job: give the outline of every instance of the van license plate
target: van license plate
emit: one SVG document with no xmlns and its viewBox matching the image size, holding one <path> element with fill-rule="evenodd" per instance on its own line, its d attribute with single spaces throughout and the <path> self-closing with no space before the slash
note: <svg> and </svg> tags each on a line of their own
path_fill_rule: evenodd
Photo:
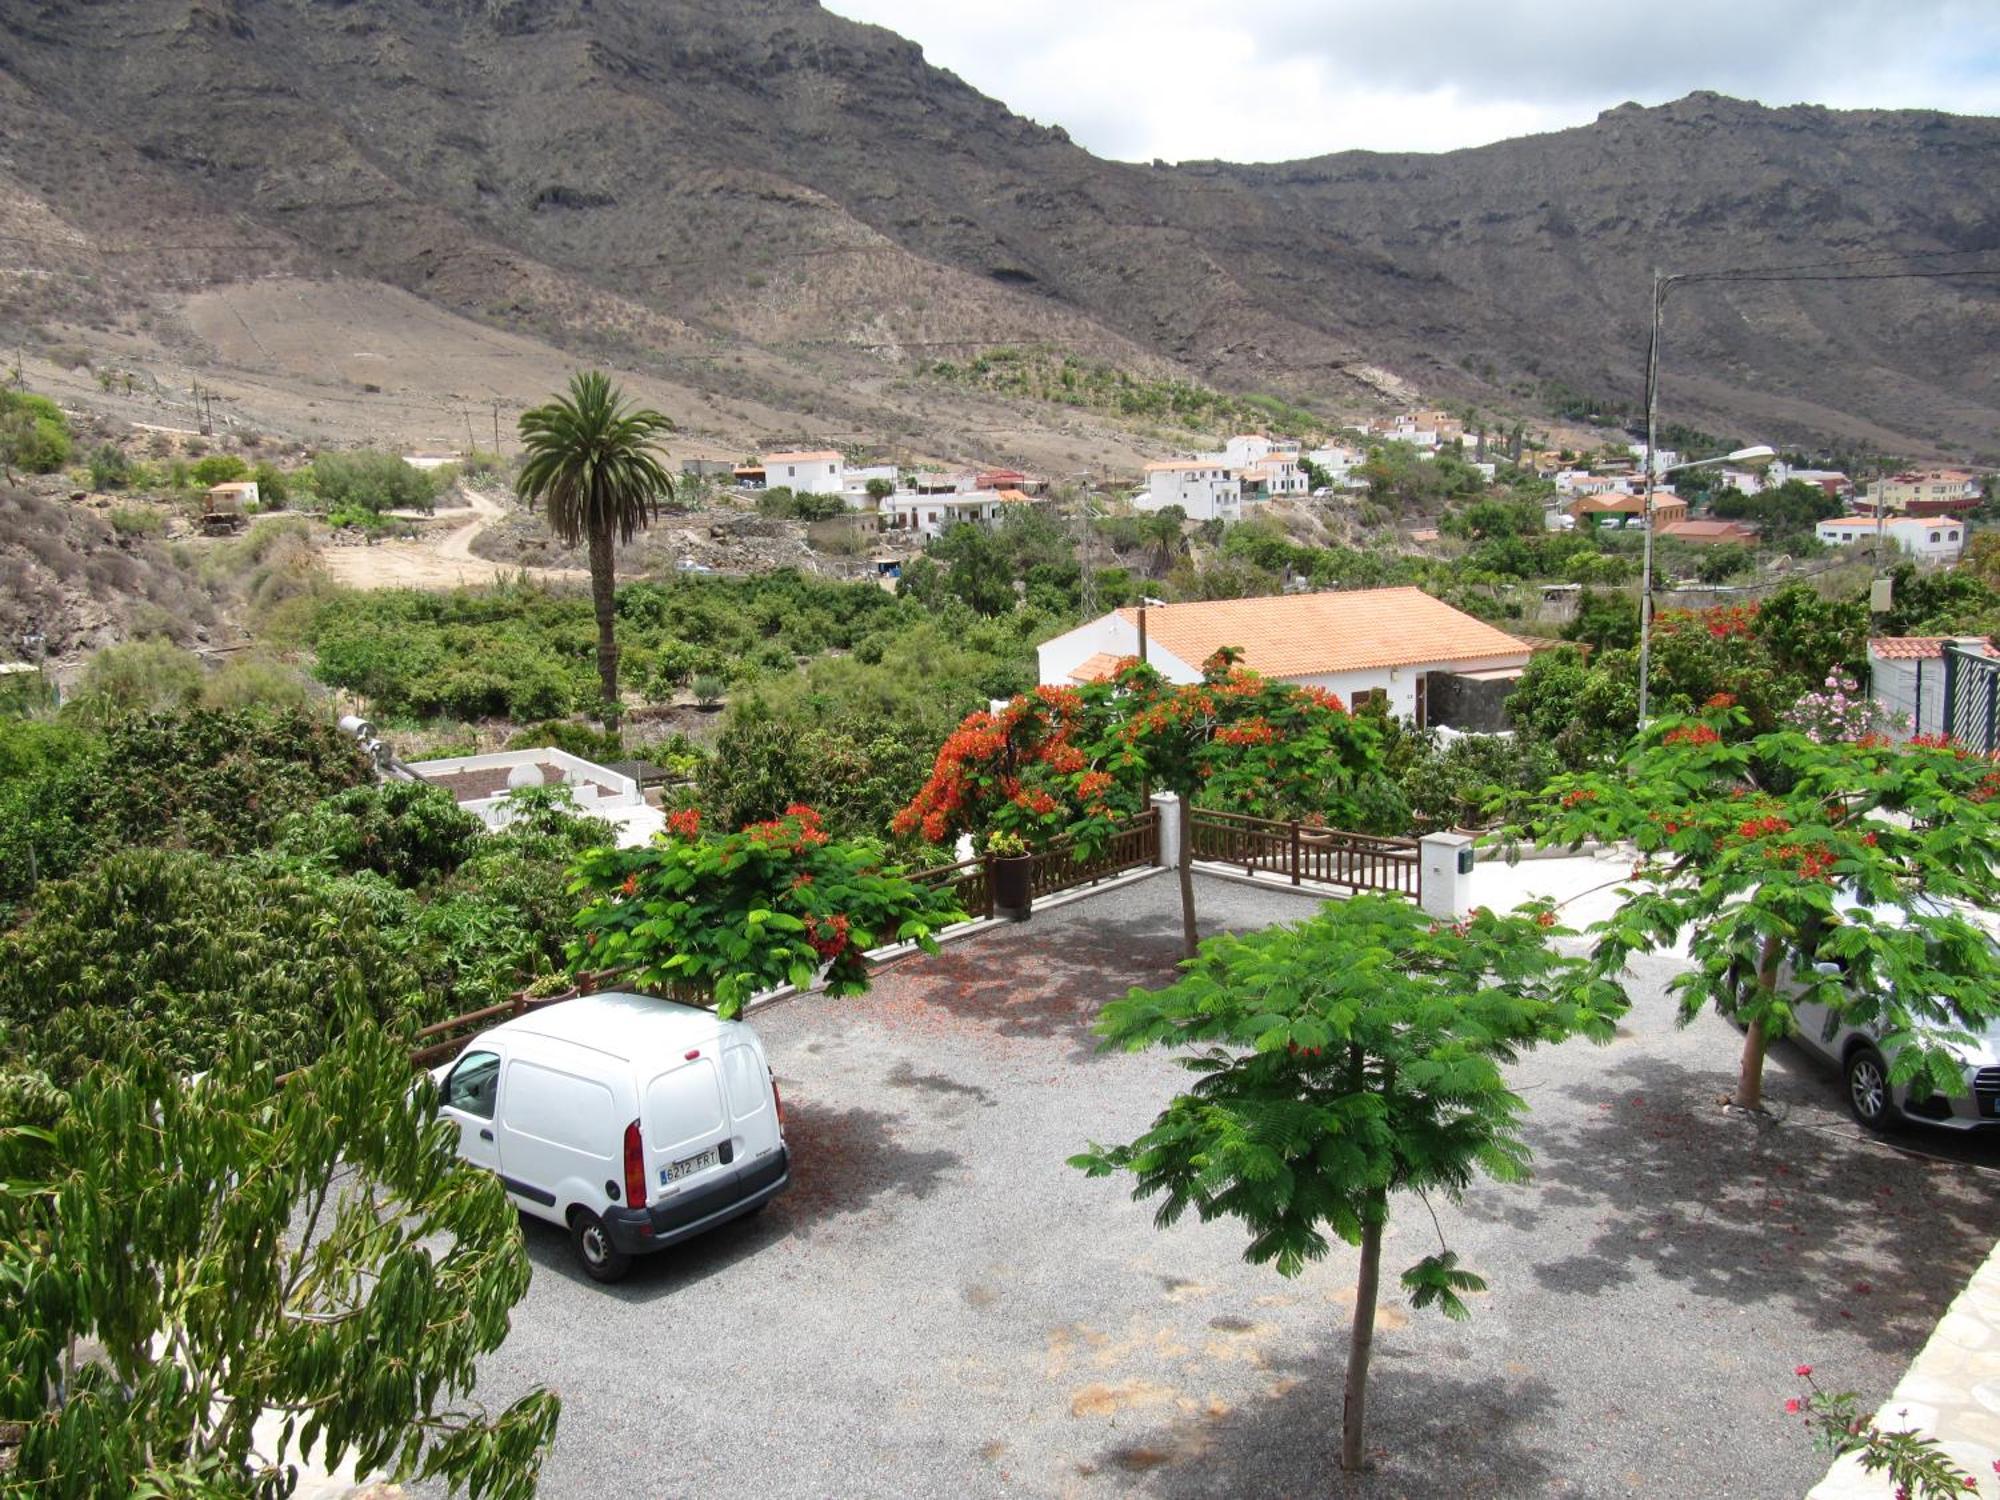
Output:
<svg viewBox="0 0 2000 1500">
<path fill-rule="evenodd" d="M 705 1170 L 718 1162 L 718 1148 L 712 1147 L 702 1152 L 674 1163 L 661 1169 L 661 1180 L 663 1184 L 677 1181 Z"/>
</svg>

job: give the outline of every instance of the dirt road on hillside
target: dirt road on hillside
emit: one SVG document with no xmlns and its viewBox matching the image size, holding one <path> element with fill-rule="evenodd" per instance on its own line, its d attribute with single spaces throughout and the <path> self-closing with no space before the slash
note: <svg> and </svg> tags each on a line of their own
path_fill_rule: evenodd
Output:
<svg viewBox="0 0 2000 1500">
<path fill-rule="evenodd" d="M 499 564 L 472 554 L 471 545 L 479 533 L 505 513 L 496 501 L 471 489 L 460 489 L 457 495 L 471 507 L 473 517 L 450 531 L 415 541 L 380 541 L 376 543 L 325 547 L 320 555 L 329 574 L 340 583 L 360 589 L 401 588 L 442 589 L 483 585 L 524 573 L 538 581 L 564 583 L 587 582 L 589 575 L 586 569 L 533 567 Z"/>
</svg>

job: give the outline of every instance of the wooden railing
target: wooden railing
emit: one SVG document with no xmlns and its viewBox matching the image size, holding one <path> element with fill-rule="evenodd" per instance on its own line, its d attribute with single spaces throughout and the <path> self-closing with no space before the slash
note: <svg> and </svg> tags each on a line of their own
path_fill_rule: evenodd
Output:
<svg viewBox="0 0 2000 1500">
<path fill-rule="evenodd" d="M 1094 856 L 1078 857 L 1073 840 L 1066 837 L 1056 840 L 1045 850 L 1038 853 L 1032 877 L 1031 896 L 1037 899 L 1108 879 L 1135 868 L 1157 865 L 1159 858 L 1158 814 L 1149 808 L 1121 824 Z"/>
<path fill-rule="evenodd" d="M 1196 808 L 1190 815 L 1194 859 L 1242 867 L 1246 873 L 1264 872 L 1284 876 L 1294 885 L 1311 883 L 1419 897 L 1421 893 L 1419 846 L 1415 840 L 1311 828 L 1296 821 L 1282 822 Z"/>
<path fill-rule="evenodd" d="M 974 920 L 988 918 L 994 913 L 991 884 L 983 859 L 975 858 L 955 864 L 911 872 L 908 878 L 915 884 L 936 889 L 951 888 L 960 907 Z"/>
</svg>

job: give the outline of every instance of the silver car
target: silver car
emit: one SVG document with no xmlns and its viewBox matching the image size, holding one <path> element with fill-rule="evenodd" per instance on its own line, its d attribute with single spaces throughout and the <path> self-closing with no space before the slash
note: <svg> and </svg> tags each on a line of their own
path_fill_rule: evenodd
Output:
<svg viewBox="0 0 2000 1500">
<path fill-rule="evenodd" d="M 1956 1130 L 2000 1129 L 2000 1017 L 1980 1023 L 1964 1022 L 1956 1029 L 1969 1035 L 1969 1041 L 1945 1040 L 1944 1046 L 1964 1068 L 1964 1089 L 1949 1095 L 1928 1092 L 1912 1097 L 1909 1085 L 1890 1083 L 1890 1058 L 1883 1053 L 1880 1026 L 1853 1026 L 1834 1017 L 1826 1006 L 1801 998 L 1794 1006 L 1797 1028 L 1792 1038 L 1806 1053 L 1837 1066 L 1844 1082 L 1847 1106 L 1860 1124 L 1871 1130 L 1884 1130 L 1902 1118 Z M 1992 921 L 1981 914 L 1960 910 L 1978 925 L 1991 931 Z M 1841 972 L 1835 964 L 1821 964 L 1820 971 L 1829 976 Z M 1893 922 L 1894 914 L 1878 911 L 1875 916 Z M 1856 910 L 1854 903 L 1839 903 L 1846 910 Z"/>
</svg>

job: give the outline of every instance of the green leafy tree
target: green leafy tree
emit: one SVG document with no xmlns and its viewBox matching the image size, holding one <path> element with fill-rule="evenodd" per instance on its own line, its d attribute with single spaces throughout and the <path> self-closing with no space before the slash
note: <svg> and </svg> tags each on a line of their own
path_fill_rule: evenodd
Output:
<svg viewBox="0 0 2000 1500">
<path fill-rule="evenodd" d="M 921 788 L 930 765 L 921 740 L 861 714 L 825 714 L 804 722 L 791 716 L 754 716 L 733 709 L 712 754 L 700 763 L 698 801 L 724 827 L 778 817 L 786 807 L 800 802 L 817 808 L 834 836 L 883 835 L 893 817 Z"/>
<path fill-rule="evenodd" d="M 322 453 L 306 472 L 312 490 L 328 513 L 363 513 L 369 515 L 392 509 L 433 509 L 439 485 L 435 474 L 417 469 L 397 455 L 366 449 Z"/>
<path fill-rule="evenodd" d="M 581 935 L 569 951 L 574 965 L 618 972 L 626 984 L 672 989 L 685 998 L 708 999 L 723 1018 L 735 1017 L 754 994 L 788 984 L 805 988 L 819 975 L 832 995 L 859 994 L 868 988 L 867 950 L 879 944 L 913 942 L 927 952 L 936 952 L 935 930 L 966 917 L 949 892 L 916 885 L 897 866 L 887 865 L 879 842 L 831 839 L 814 810 L 799 804 L 775 819 L 720 836 L 702 834 L 700 813 L 692 807 L 669 815 L 665 836 L 642 848 L 594 850 L 581 858 L 575 888 L 590 898 L 575 920 Z"/>
<path fill-rule="evenodd" d="M 866 480 L 865 491 L 870 500 L 877 504 L 893 495 L 895 491 L 895 483 L 885 478 L 877 477 Z"/>
<path fill-rule="evenodd" d="M 952 526 L 929 546 L 928 555 L 949 568 L 946 589 L 978 614 L 990 616 L 1006 614 L 1015 608 L 1014 574 L 1005 549 L 994 535 L 980 526 L 964 523 Z"/>
<path fill-rule="evenodd" d="M 195 482 L 204 488 L 244 479 L 250 474 L 249 465 L 239 456 L 228 454 L 212 454 L 202 458 L 194 464 L 191 473 Z"/>
<path fill-rule="evenodd" d="M 406 1044 L 355 1015 L 335 1050 L 281 1088 L 247 1045 L 200 1082 L 188 1082 L 168 1058 L 141 1050 L 80 1080 L 48 1124 L 0 1128 L 0 1333 L 0 1422 L 18 1423 L 19 1444 L 0 1489 L 62 1500 L 116 1494 L 275 1497 L 290 1493 L 301 1460 L 353 1461 L 359 1474 L 436 1481 L 493 1500 L 528 1500 L 559 1414 L 557 1398 L 537 1388 L 496 1416 L 458 1405 L 474 1390 L 478 1360 L 500 1347 L 531 1273 L 516 1217 L 497 1178 L 459 1161 L 427 1080 L 412 1090 Z M 267 1412 L 283 1418 L 277 1436 L 260 1438 L 254 1427 Z"/>
<path fill-rule="evenodd" d="M 101 443 L 91 452 L 89 463 L 91 487 L 95 490 L 104 491 L 123 490 L 131 484 L 133 475 L 132 463 L 115 443 Z"/>
<path fill-rule="evenodd" d="M 621 715 L 618 685 L 614 541 L 627 542 L 657 514 L 661 501 L 673 498 L 674 486 L 655 438 L 672 426 L 657 410 L 629 408 L 607 376 L 593 370 L 573 376 L 568 396 L 525 412 L 518 423 L 526 454 L 515 487 L 522 500 L 542 504 L 549 526 L 567 547 L 587 539 L 593 605 L 598 629 L 597 659 L 606 729 L 616 734 Z"/>
<path fill-rule="evenodd" d="M 1632 842 L 1640 853 L 1630 892 L 1615 916 L 1595 925 L 1594 961 L 1604 974 L 1620 972 L 1631 955 L 1687 944 L 1695 966 L 1672 981 L 1685 1022 L 1709 1005 L 1747 1028 L 1733 1103 L 1744 1110 L 1762 1109 L 1762 1063 L 1769 1043 L 1794 1031 L 1796 996 L 1818 1002 L 1843 1023 L 1877 1028 L 1894 1083 L 1919 1082 L 1924 1093 L 1962 1089 L 1962 1066 L 1949 1049 L 1952 1038 L 2000 1011 L 2000 954 L 1954 902 L 1989 908 L 2000 898 L 2000 774 L 1989 760 L 1931 743 L 1817 741 L 1793 729 L 1744 738 L 1745 717 L 1724 699 L 1692 717 L 1650 725 L 1617 770 L 1557 778 L 1533 827 L 1539 842 L 1573 845 L 1585 839 Z"/>
<path fill-rule="evenodd" d="M 410 889 L 452 873 L 471 855 L 485 831 L 478 816 L 461 810 L 448 789 L 420 782 L 395 781 L 361 786 L 336 794 L 287 820 L 278 831 L 279 847 L 327 868 L 349 874 L 370 870 Z"/>
<path fill-rule="evenodd" d="M 1530 1154 L 1519 1130 L 1526 1103 L 1508 1088 L 1501 1067 L 1534 1045 L 1583 1033 L 1606 1042 L 1626 1004 L 1619 988 L 1550 948 L 1554 917 L 1546 909 L 1444 926 L 1394 897 L 1356 896 L 1293 926 L 1210 938 L 1176 984 L 1156 992 L 1138 990 L 1106 1006 L 1096 1028 L 1111 1048 L 1174 1047 L 1197 1080 L 1128 1145 L 1092 1148 L 1071 1161 L 1095 1177 L 1130 1170 L 1138 1199 L 1164 1195 L 1156 1222 L 1170 1226 L 1191 1210 L 1203 1221 L 1239 1218 L 1251 1235 L 1245 1258 L 1291 1276 L 1326 1254 L 1334 1236 L 1361 1248 L 1343 1408 L 1342 1467 L 1363 1467 L 1366 1390 L 1379 1285 L 1381 1243 L 1396 1192 L 1459 1197 L 1481 1172 L 1505 1182 L 1525 1177 Z M 1485 1286 L 1442 1246 L 1401 1274 L 1413 1306 L 1469 1317 L 1462 1295 Z"/>
</svg>

